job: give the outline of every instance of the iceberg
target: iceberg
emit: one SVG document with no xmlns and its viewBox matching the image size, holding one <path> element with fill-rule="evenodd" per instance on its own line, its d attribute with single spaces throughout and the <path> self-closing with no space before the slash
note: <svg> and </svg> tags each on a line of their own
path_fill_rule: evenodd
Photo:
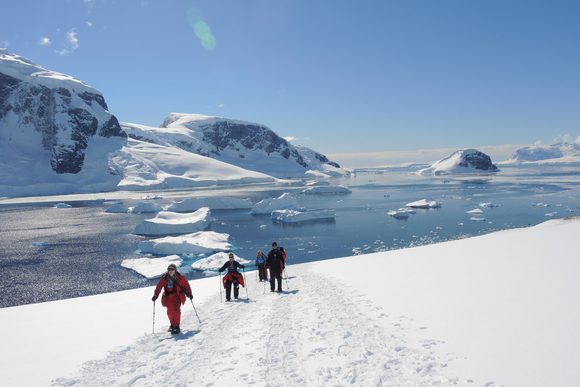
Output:
<svg viewBox="0 0 580 387">
<path fill-rule="evenodd" d="M 195 233 L 171 237 L 166 237 L 145 241 L 139 242 L 139 250 L 143 253 L 149 253 L 157 255 L 186 254 L 191 254 L 210 253 L 222 251 L 231 251 L 232 245 L 228 242 L 229 234 L 210 231 L 200 231 Z"/>
<path fill-rule="evenodd" d="M 64 203 L 58 203 L 54 205 L 53 208 L 59 209 L 68 208 L 72 208 L 72 206 L 68 204 Z"/>
<path fill-rule="evenodd" d="M 391 216 L 397 219 L 408 219 L 409 215 L 409 212 L 400 210 L 391 210 L 387 212 L 387 215 Z"/>
<path fill-rule="evenodd" d="M 415 208 L 427 209 L 432 208 L 437 208 L 441 207 L 441 204 L 436 201 L 430 201 L 426 199 L 422 199 L 417 201 L 406 204 L 406 207 Z"/>
<path fill-rule="evenodd" d="M 296 209 L 299 207 L 296 197 L 289 193 L 285 193 L 277 198 L 268 198 L 261 201 L 255 204 L 252 208 L 251 213 L 254 214 L 270 214 L 273 210 Z"/>
<path fill-rule="evenodd" d="M 305 212 L 288 209 L 284 210 L 278 210 L 272 211 L 271 216 L 273 221 L 285 223 L 294 223 L 314 220 L 325 219 L 334 219 L 335 215 L 335 211 L 330 209 L 319 210 L 305 211 Z"/>
<path fill-rule="evenodd" d="M 186 234 L 204 230 L 208 227 L 210 211 L 206 206 L 192 213 L 187 213 L 183 214 L 165 211 L 159 212 L 155 218 L 145 220 L 135 228 L 134 234 L 141 235 L 157 235 Z"/>
<path fill-rule="evenodd" d="M 178 255 L 170 255 L 165 257 L 153 258 L 148 258 L 148 257 L 132 259 L 126 259 L 121 262 L 121 266 L 133 270 L 139 274 L 149 279 L 160 277 L 167 271 L 167 266 L 170 264 L 174 264 L 179 268 L 182 264 L 182 258 Z"/>
<path fill-rule="evenodd" d="M 153 202 L 145 201 L 143 201 L 138 203 L 133 207 L 129 207 L 129 213 L 156 213 L 162 210 L 162 208 L 160 204 Z"/>
<path fill-rule="evenodd" d="M 127 213 L 129 212 L 129 208 L 126 207 L 121 204 L 115 204 L 105 210 L 105 212 L 110 213 Z"/>
<path fill-rule="evenodd" d="M 166 208 L 167 211 L 180 212 L 188 212 L 195 211 L 200 208 L 206 207 L 212 210 L 221 210 L 244 209 L 252 208 L 252 203 L 250 199 L 246 199 L 229 197 L 210 197 L 206 198 L 190 198 L 173 203 Z"/>
<path fill-rule="evenodd" d="M 205 258 L 203 258 L 193 263 L 191 266 L 192 269 L 201 271 L 214 270 L 218 270 L 229 259 L 228 256 L 230 254 L 223 252 L 219 252 L 217 253 Z M 252 261 L 241 258 L 234 253 L 235 260 L 241 264 L 246 265 L 252 264 L 254 262 Z"/>
</svg>

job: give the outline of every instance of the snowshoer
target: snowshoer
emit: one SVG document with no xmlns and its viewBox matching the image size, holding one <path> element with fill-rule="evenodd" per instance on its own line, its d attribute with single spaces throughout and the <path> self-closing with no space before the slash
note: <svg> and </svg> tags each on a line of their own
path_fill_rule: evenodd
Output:
<svg viewBox="0 0 580 387">
<path fill-rule="evenodd" d="M 282 273 L 285 267 L 285 259 L 286 255 L 284 250 L 282 247 L 278 247 L 277 243 L 273 241 L 272 246 L 272 250 L 268 254 L 266 261 L 266 267 L 269 268 L 270 274 L 270 284 L 271 292 L 275 292 L 275 283 L 277 280 L 277 292 L 282 292 Z"/>
<path fill-rule="evenodd" d="M 268 278 L 266 266 L 266 258 L 263 252 L 262 251 L 258 251 L 256 257 L 256 265 L 258 269 L 259 279 L 260 282 L 264 281 L 268 281 Z"/>
<path fill-rule="evenodd" d="M 226 290 L 226 301 L 231 301 L 231 290 L 233 284 L 234 286 L 234 298 L 238 300 L 239 292 L 239 286 L 240 284 L 245 287 L 244 277 L 238 272 L 237 268 L 245 268 L 245 266 L 234 260 L 234 253 L 229 253 L 228 257 L 229 259 L 219 270 L 220 273 L 227 269 L 227 274 L 223 278 L 223 285 Z"/>
<path fill-rule="evenodd" d="M 191 288 L 186 278 L 178 272 L 175 264 L 170 264 L 167 269 L 167 273 L 164 274 L 159 281 L 155 289 L 152 301 L 155 302 L 163 288 L 164 291 L 161 300 L 162 305 L 166 307 L 168 316 L 170 323 L 170 329 L 171 334 L 176 334 L 180 333 L 181 305 L 185 304 L 186 298 L 193 299 Z"/>
</svg>

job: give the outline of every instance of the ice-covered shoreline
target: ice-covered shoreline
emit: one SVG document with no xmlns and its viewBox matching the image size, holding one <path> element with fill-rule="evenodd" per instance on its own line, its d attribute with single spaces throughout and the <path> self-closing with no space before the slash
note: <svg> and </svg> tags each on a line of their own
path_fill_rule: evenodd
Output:
<svg viewBox="0 0 580 387">
<path fill-rule="evenodd" d="M 236 380 L 243 368 L 249 382 L 264 385 L 279 381 L 274 374 L 263 374 L 258 363 L 243 359 L 264 357 L 271 369 L 276 370 L 286 363 L 293 371 L 285 383 L 333 384 L 350 372 L 355 372 L 353 383 L 430 383 L 483 385 L 489 383 L 512 385 L 577 385 L 580 381 L 576 362 L 580 355 L 577 327 L 580 323 L 580 312 L 577 302 L 580 286 L 575 275 L 580 268 L 575 252 L 579 251 L 580 218 L 554 220 L 533 227 L 503 231 L 476 237 L 426 246 L 290 266 L 290 291 L 282 296 L 263 294 L 261 286 L 252 282 L 252 273 L 247 274 L 252 302 L 230 305 L 220 304 L 216 277 L 193 281 L 194 301 L 203 323 L 199 326 L 191 310 L 184 306 L 183 326 L 195 333 L 170 346 L 162 345 L 157 336 L 151 336 L 151 287 L 101 295 L 0 309 L 0 340 L 13 351 L 2 352 L 0 378 L 7 385 L 23 385 L 21 374 L 33 363 L 36 371 L 26 377 L 26 384 L 46 384 L 60 376 L 58 385 L 66 382 L 120 384 L 138 378 L 147 383 L 154 383 L 168 372 L 177 377 L 179 382 L 192 384 Z M 200 367 L 184 367 L 185 372 L 175 373 L 165 358 L 151 359 L 153 367 L 128 367 L 131 358 L 143 361 L 162 352 Z M 219 341 L 221 324 L 234 325 L 241 313 L 249 318 L 234 329 L 243 335 L 235 340 Z M 331 320 L 316 312 L 316 300 L 322 297 L 342 304 Z M 214 374 L 223 364 L 213 355 L 225 350 L 224 344 L 237 362 L 230 363 L 232 369 Z M 358 362 L 366 347 L 389 337 L 381 350 L 368 352 L 363 362 Z M 272 355 L 287 353 L 285 348 L 303 348 L 292 362 Z M 157 332 L 166 325 L 164 310 L 159 308 L 157 315 Z M 293 330 L 292 324 L 305 324 L 315 330 Z M 294 311 L 282 319 L 270 319 L 283 311 Z M 273 351 L 268 356 L 262 343 L 268 342 Z M 80 365 L 95 358 L 101 360 L 85 364 L 84 372 L 80 372 Z M 409 366 L 422 372 L 405 373 Z M 280 332 L 285 332 L 286 346 L 280 339 Z M 191 345 L 196 346 L 193 354 L 186 351 Z M 367 343 L 365 336 L 372 334 L 374 339 Z M 204 360 L 206 355 L 213 358 L 212 363 Z M 73 309 L 77 319 L 69 319 Z M 369 270 L 378 264 L 381 270 Z"/>
</svg>

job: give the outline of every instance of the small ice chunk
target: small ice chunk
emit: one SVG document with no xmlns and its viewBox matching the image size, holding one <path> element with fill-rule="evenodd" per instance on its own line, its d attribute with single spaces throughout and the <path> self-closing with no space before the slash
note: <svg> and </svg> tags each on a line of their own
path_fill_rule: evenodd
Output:
<svg viewBox="0 0 580 387">
<path fill-rule="evenodd" d="M 551 206 L 549 204 L 540 202 L 541 203 L 535 203 L 531 205 L 533 206 L 540 207 L 544 207 L 546 208 Z"/>
<path fill-rule="evenodd" d="M 471 217 L 470 220 L 472 221 L 481 222 L 486 220 L 485 218 L 481 217 Z"/>
<path fill-rule="evenodd" d="M 153 202 L 138 202 L 134 207 L 130 207 L 129 209 L 129 213 L 156 213 L 162 210 L 162 208 L 160 204 Z"/>
<path fill-rule="evenodd" d="M 170 264 L 174 264 L 179 268 L 182 264 L 182 258 L 178 255 L 171 255 L 169 256 L 154 258 L 148 258 L 148 257 L 132 259 L 126 259 L 121 262 L 121 266 L 135 271 L 148 279 L 160 277 L 167 271 L 167 266 Z"/>
<path fill-rule="evenodd" d="M 271 216 L 273 221 L 281 222 L 286 223 L 294 223 L 314 220 L 325 219 L 334 219 L 335 215 L 335 211 L 331 209 L 316 210 L 308 211 L 303 212 L 294 210 L 287 209 L 285 210 L 278 210 L 272 211 Z"/>
<path fill-rule="evenodd" d="M 483 203 L 479 203 L 479 206 L 483 208 L 493 208 L 501 206 L 499 204 L 495 204 L 490 202 L 481 202 Z"/>
<path fill-rule="evenodd" d="M 483 214 L 483 210 L 479 209 L 481 208 L 476 208 L 471 210 L 466 212 L 466 213 L 475 215 L 479 215 Z"/>
<path fill-rule="evenodd" d="M 68 208 L 72 208 L 72 206 L 66 203 L 58 203 L 54 205 L 53 208 L 59 209 Z"/>
<path fill-rule="evenodd" d="M 545 213 L 544 216 L 551 217 L 553 217 L 557 215 L 557 212 L 551 212 L 549 213 Z"/>
<path fill-rule="evenodd" d="M 48 241 L 40 241 L 38 242 L 33 242 L 31 245 L 35 247 L 45 247 L 50 245 Z"/>
<path fill-rule="evenodd" d="M 417 201 L 406 204 L 406 207 L 417 208 L 427 209 L 432 208 L 437 208 L 441 207 L 441 204 L 436 201 L 430 201 L 426 199 L 422 199 Z"/>
<path fill-rule="evenodd" d="M 207 228 L 209 224 L 209 218 L 210 212 L 209 208 L 205 207 L 191 213 L 187 213 L 183 214 L 179 213 L 163 211 L 158 213 L 155 218 L 145 220 L 135 228 L 134 234 L 143 235 L 160 235 L 183 234 L 192 233 L 197 231 L 201 231 Z"/>
<path fill-rule="evenodd" d="M 397 219 L 408 219 L 409 215 L 409 213 L 405 211 L 399 211 L 391 210 L 387 212 L 387 215 L 391 216 Z"/>
<path fill-rule="evenodd" d="M 223 252 L 219 252 L 206 258 L 203 258 L 191 264 L 191 268 L 195 270 L 205 271 L 212 270 L 216 270 L 222 267 L 223 264 L 228 261 L 228 253 Z M 235 260 L 241 264 L 246 265 L 252 264 L 254 262 L 252 261 L 241 258 L 235 254 L 234 255 Z"/>
</svg>

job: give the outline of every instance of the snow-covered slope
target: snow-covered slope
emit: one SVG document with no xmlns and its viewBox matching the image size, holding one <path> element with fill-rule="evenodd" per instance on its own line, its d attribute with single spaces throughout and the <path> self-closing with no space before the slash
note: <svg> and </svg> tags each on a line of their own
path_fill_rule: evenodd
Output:
<svg viewBox="0 0 580 387">
<path fill-rule="evenodd" d="M 128 138 L 127 145 L 112 157 L 112 161 L 118 169 L 123 171 L 124 177 L 117 188 L 129 190 L 160 189 L 235 184 L 243 184 L 261 182 L 271 182 L 277 180 L 272 177 L 261 173 L 248 170 L 207 157 L 192 153 L 170 145 L 161 145 Z"/>
<path fill-rule="evenodd" d="M 305 147 L 298 147 L 291 144 L 264 125 L 229 119 L 193 114 L 170 113 L 160 128 L 134 124 L 122 124 L 124 130 L 132 138 L 159 144 L 176 146 L 184 150 L 216 159 L 246 169 L 260 172 L 277 177 L 302 177 L 308 170 L 318 170 L 328 175 L 342 175 L 348 173 L 338 165 L 328 160 L 325 156 Z"/>
<path fill-rule="evenodd" d="M 432 164 L 430 167 L 419 170 L 417 174 L 426 175 L 432 174 L 435 175 L 441 175 L 461 173 L 472 173 L 493 172 L 497 172 L 498 168 L 493 164 L 489 156 L 481 152 L 474 149 L 466 149 L 462 150 L 459 150 L 446 157 Z"/>
<path fill-rule="evenodd" d="M 297 265 L 289 265 L 283 294 L 271 294 L 265 284 L 255 282 L 255 273 L 246 272 L 249 301 L 220 303 L 218 276 L 191 282 L 199 323 L 189 302 L 183 306 L 182 327 L 186 333 L 172 338 L 166 331 L 168 324 L 165 310 L 157 303 L 154 335 L 152 331 L 152 287 L 108 294 L 0 309 L 0 341 L 6 350 L 0 351 L 0 381 L 6 386 L 57 385 L 108 386 L 127 385 L 155 386 L 168 384 L 190 386 L 208 385 L 305 386 L 345 385 L 376 386 L 575 386 L 580 385 L 578 362 L 580 358 L 580 309 L 578 305 L 580 261 L 576 255 L 580 248 L 580 219 L 550 221 L 535 227 L 504 231 L 482 236 L 414 248 Z M 242 299 L 247 291 L 241 288 Z"/>
<path fill-rule="evenodd" d="M 0 196 L 36 193 L 59 193 L 111 189 L 121 178 L 113 166 L 109 165 L 108 154 L 117 150 L 123 145 L 126 137 L 117 120 L 108 110 L 104 97 L 96 90 L 70 76 L 47 70 L 22 57 L 0 48 Z"/>
<path fill-rule="evenodd" d="M 517 149 L 510 159 L 499 164 L 530 163 L 535 163 L 539 164 L 548 163 L 561 163 L 580 162 L 580 144 L 576 143 L 571 143 L 566 141 L 562 141 L 549 145 L 534 145 Z"/>
</svg>

